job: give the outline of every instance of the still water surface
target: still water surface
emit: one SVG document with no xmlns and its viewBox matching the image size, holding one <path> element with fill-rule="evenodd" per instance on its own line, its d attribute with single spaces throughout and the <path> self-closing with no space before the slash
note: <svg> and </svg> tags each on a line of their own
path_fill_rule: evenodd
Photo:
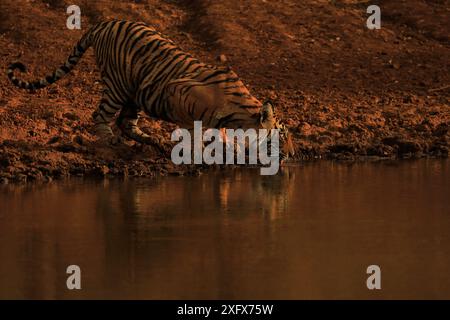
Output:
<svg viewBox="0 0 450 320">
<path fill-rule="evenodd" d="M 28 298 L 51 299 L 67 298 L 218 299 L 243 299 L 442 298 L 450 299 L 450 161 L 440 160 L 344 164 L 323 162 L 287 167 L 282 174 L 271 177 L 260 177 L 258 168 L 209 173 L 200 177 L 174 177 L 137 181 L 90 181 L 74 180 L 46 185 L 5 186 L 0 189 L 0 298 Z M 82 272 L 82 291 L 66 290 L 66 267 L 73 264 L 80 265 Z M 366 286 L 366 268 L 373 264 L 380 265 L 382 273 L 382 290 L 370 292 Z"/>
</svg>

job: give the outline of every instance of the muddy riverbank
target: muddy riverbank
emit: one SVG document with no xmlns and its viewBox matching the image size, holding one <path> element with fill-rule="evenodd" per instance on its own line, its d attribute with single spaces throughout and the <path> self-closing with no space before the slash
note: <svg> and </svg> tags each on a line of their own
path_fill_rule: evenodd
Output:
<svg viewBox="0 0 450 320">
<path fill-rule="evenodd" d="M 277 1 L 231 1 L 222 2 L 203 0 L 187 2 L 154 0 L 140 1 L 80 1 L 83 18 L 82 31 L 67 30 L 66 25 L 65 1 L 18 1 L 0 3 L 0 70 L 3 74 L 11 61 L 22 60 L 28 67 L 27 79 L 43 76 L 65 60 L 72 47 L 90 25 L 103 19 L 118 18 L 143 21 L 153 24 L 187 51 L 208 62 L 229 65 L 239 74 L 258 98 L 274 100 L 278 114 L 287 124 L 293 136 L 297 153 L 295 161 L 322 158 L 331 159 L 448 157 L 450 136 L 450 55 L 448 15 L 448 1 L 410 1 L 406 2 L 378 1 L 382 11 L 382 30 L 368 30 L 365 26 L 367 5 L 359 1 Z M 172 174 L 199 174 L 199 167 L 174 167 L 169 158 L 150 148 L 145 148 L 129 143 L 111 148 L 97 143 L 92 132 L 91 115 L 99 101 L 101 88 L 93 57 L 90 50 L 73 72 L 55 85 L 32 94 L 13 87 L 5 76 L 0 77 L 0 178 L 1 182 L 47 180 L 70 176 L 150 176 Z M 167 141 L 174 126 L 161 121 L 142 119 L 141 127 Z"/>
</svg>

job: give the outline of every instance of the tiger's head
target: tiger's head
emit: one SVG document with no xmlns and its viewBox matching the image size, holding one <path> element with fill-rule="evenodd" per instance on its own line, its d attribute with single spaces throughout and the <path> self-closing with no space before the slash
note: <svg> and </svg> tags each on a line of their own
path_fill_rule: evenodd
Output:
<svg viewBox="0 0 450 320">
<path fill-rule="evenodd" d="M 275 115 L 274 107 L 271 101 L 267 100 L 268 101 L 264 102 L 260 110 L 260 123 L 262 128 L 269 129 L 277 129 L 279 133 L 279 146 L 280 159 L 283 161 L 295 155 L 294 145 L 291 138 L 290 134 L 286 125 L 281 122 Z"/>
</svg>

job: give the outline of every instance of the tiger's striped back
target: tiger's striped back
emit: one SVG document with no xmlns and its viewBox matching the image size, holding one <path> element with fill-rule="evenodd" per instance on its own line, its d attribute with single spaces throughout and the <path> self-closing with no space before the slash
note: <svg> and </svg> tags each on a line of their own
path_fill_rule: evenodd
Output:
<svg viewBox="0 0 450 320">
<path fill-rule="evenodd" d="M 178 78 L 170 81 L 165 88 L 164 96 L 167 104 L 158 104 L 161 113 L 182 122 L 185 127 L 192 123 L 195 120 L 201 120 L 206 126 L 216 128 L 254 128 L 259 126 L 260 110 L 262 105 L 248 90 L 237 75 L 233 71 L 228 68 L 220 68 L 207 66 L 193 73 L 185 74 Z M 170 108 L 174 105 L 178 105 L 178 108 Z"/>
</svg>

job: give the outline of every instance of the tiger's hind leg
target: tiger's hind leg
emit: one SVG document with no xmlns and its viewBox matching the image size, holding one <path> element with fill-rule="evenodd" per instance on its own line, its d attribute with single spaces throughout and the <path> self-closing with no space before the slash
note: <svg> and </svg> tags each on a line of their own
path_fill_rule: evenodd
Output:
<svg viewBox="0 0 450 320">
<path fill-rule="evenodd" d="M 165 150 L 162 146 L 162 141 L 155 137 L 153 137 L 147 134 L 140 129 L 137 124 L 138 124 L 139 115 L 138 114 L 139 110 L 137 106 L 131 103 L 127 103 L 122 109 L 116 122 L 117 125 L 122 132 L 123 135 L 135 141 L 146 145 L 150 145 L 155 147 L 161 153 L 165 154 Z"/>
<path fill-rule="evenodd" d="M 112 130 L 111 125 L 115 116 L 119 110 L 123 109 L 122 105 L 113 101 L 109 94 L 109 90 L 105 90 L 99 105 L 96 111 L 92 115 L 94 122 L 94 129 L 95 133 L 101 140 L 105 140 L 113 144 L 117 143 L 118 139 L 114 134 Z"/>
</svg>

